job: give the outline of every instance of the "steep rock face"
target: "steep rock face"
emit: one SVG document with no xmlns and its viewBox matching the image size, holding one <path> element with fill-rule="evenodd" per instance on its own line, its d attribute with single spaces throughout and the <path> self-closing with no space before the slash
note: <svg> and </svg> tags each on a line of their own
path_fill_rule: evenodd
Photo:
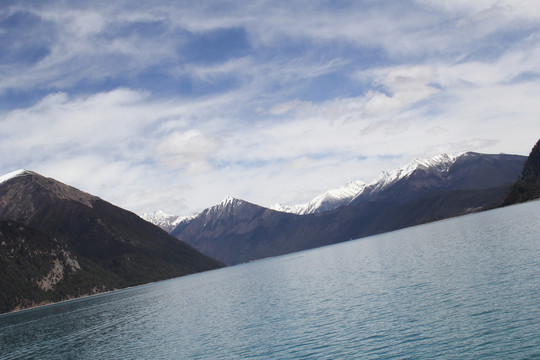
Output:
<svg viewBox="0 0 540 360">
<path fill-rule="evenodd" d="M 45 247 L 60 246 L 48 252 L 56 254 L 56 260 L 52 259 L 38 284 L 41 289 L 56 294 L 47 296 L 55 301 L 88 293 L 125 287 L 179 276 L 220 267 L 222 264 L 202 254 L 190 246 L 177 240 L 156 226 L 145 221 L 136 215 L 74 188 L 32 172 L 26 171 L 3 179 L 0 183 L 0 219 L 20 223 L 29 231 L 39 232 Z M 80 284 L 70 288 L 63 278 L 64 274 L 81 274 Z M 27 298 L 25 294 L 12 295 L 28 300 L 19 304 L 22 306 L 37 299 Z M 19 252 L 19 263 L 24 262 L 25 252 Z"/>
<path fill-rule="evenodd" d="M 540 186 L 540 139 L 535 145 L 531 151 L 524 166 L 521 178 L 522 181 L 539 186 Z"/>
<path fill-rule="evenodd" d="M 347 206 L 342 206 L 326 212 L 301 215 L 271 210 L 236 199 L 227 199 L 220 204 L 204 211 L 193 219 L 178 226 L 170 233 L 205 253 L 228 264 L 244 262 L 340 242 L 481 210 L 501 202 L 511 185 L 508 181 L 516 178 L 525 160 L 524 156 L 502 155 L 489 155 L 468 153 L 457 157 L 443 156 L 432 161 L 418 161 L 398 170 L 385 172 L 378 180 L 369 185 Z"/>
<path fill-rule="evenodd" d="M 521 175 L 511 189 L 504 201 L 503 205 L 510 205 L 540 198 L 540 139 L 533 148 L 523 167 Z"/>
</svg>

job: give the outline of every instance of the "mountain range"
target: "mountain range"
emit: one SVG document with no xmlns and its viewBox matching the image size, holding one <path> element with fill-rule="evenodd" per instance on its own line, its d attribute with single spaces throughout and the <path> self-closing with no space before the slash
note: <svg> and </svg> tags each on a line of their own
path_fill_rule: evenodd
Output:
<svg viewBox="0 0 540 360">
<path fill-rule="evenodd" d="M 0 177 L 0 313 L 23 308 L 146 283 L 222 267 L 222 263 L 202 254 L 191 246 L 179 241 L 158 227 L 142 219 L 135 214 L 115 206 L 101 199 L 54 180 L 26 170 L 21 170 Z"/>
<path fill-rule="evenodd" d="M 330 244 L 469 213 L 496 206 L 501 203 L 522 170 L 527 157 L 515 155 L 497 154 L 484 154 L 469 152 L 457 155 L 439 155 L 429 159 L 419 160 L 393 171 L 385 171 L 371 183 L 351 182 L 340 188 L 324 193 L 306 204 L 287 207 L 278 204 L 272 208 L 266 208 L 238 199 L 229 198 L 197 215 L 178 224 L 169 234 L 193 246 L 202 252 L 227 264 L 240 263 Z"/>
</svg>

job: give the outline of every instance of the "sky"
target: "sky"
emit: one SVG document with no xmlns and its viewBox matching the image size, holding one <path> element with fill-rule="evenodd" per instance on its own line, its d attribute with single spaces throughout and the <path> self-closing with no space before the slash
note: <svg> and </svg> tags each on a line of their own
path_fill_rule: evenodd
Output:
<svg viewBox="0 0 540 360">
<path fill-rule="evenodd" d="M 228 195 L 268 207 L 278 203 L 290 205 L 304 203 L 327 190 L 355 179 L 370 182 L 383 170 L 399 168 L 417 158 L 468 151 L 527 155 L 540 136 L 540 2 L 533 0 L 386 0 L 192 1 L 0 1 L 0 175 L 22 168 L 62 181 L 136 213 L 158 210 L 185 216 L 215 205 Z"/>
</svg>

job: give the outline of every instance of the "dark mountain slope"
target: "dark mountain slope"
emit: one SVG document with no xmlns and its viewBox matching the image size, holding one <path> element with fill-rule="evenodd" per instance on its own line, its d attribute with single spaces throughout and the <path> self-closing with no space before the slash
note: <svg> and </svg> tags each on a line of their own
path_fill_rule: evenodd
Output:
<svg viewBox="0 0 540 360">
<path fill-rule="evenodd" d="M 24 240 L 24 234 L 33 234 L 29 254 L 39 255 L 40 251 L 30 251 L 43 245 L 51 255 L 67 253 L 78 262 L 80 268 L 74 267 L 73 274 L 86 274 L 80 287 L 70 289 L 64 277 L 49 289 L 49 297 L 55 300 L 156 281 L 221 267 L 221 263 L 202 254 L 190 246 L 177 240 L 156 226 L 144 221 L 136 215 L 74 188 L 32 172 L 27 171 L 0 184 L 0 220 L 6 220 L 23 224 L 25 230 L 18 236 Z M 22 251 L 14 261 L 21 264 L 21 271 L 26 271 L 23 262 L 31 261 L 24 257 L 29 251 Z M 42 259 L 48 265 L 50 272 L 55 266 L 54 257 L 47 256 Z M 21 306 L 40 299 L 27 298 L 25 293 L 7 295 L 27 299 Z M 31 276 L 36 285 L 37 276 Z"/>
<path fill-rule="evenodd" d="M 531 151 L 530 154 L 525 163 L 520 177 L 512 187 L 508 195 L 504 201 L 503 205 L 509 205 L 523 202 L 540 198 L 540 139 L 535 145 Z"/>
<path fill-rule="evenodd" d="M 386 200 L 398 203 L 399 202 L 409 201 L 429 192 L 459 190 L 472 190 L 494 188 L 515 181 L 516 174 L 520 173 L 526 158 L 518 155 L 496 154 L 483 154 L 468 152 L 457 157 L 454 161 L 443 166 L 438 164 L 431 167 L 419 166 L 409 174 L 385 186 L 375 184 L 349 203 L 350 206 L 356 206 L 360 203 L 365 201 Z"/>
<path fill-rule="evenodd" d="M 202 252 L 227 264 L 235 264 L 323 246 L 407 227 L 473 212 L 485 206 L 492 206 L 503 199 L 511 185 L 507 185 L 495 189 L 475 190 L 456 190 L 445 192 L 434 192 L 426 194 L 408 202 L 395 203 L 387 201 L 364 202 L 354 207 L 346 206 L 326 213 L 299 215 L 271 210 L 239 200 L 234 200 L 239 204 L 235 212 L 229 211 L 222 214 L 218 218 L 206 217 L 209 213 L 216 213 L 215 207 L 203 213 L 190 222 L 174 230 L 171 234 L 197 248 Z"/>
<path fill-rule="evenodd" d="M 114 288 L 113 283 L 120 281 L 116 277 L 94 268 L 91 263 L 74 255 L 65 245 L 46 234 L 38 230 L 13 221 L 0 221 L 0 313 L 17 309 L 34 306 L 38 304 L 58 301 L 87 294 L 91 294 Z"/>
<path fill-rule="evenodd" d="M 230 198 L 217 205 L 204 211 L 192 220 L 177 227 L 170 234 L 181 239 L 189 239 L 189 243 L 204 253 L 228 264 L 232 264 L 275 255 L 282 254 L 281 250 L 286 244 L 290 234 L 297 229 L 297 220 L 301 217 L 298 215 L 281 213 L 240 200 Z M 267 238 L 273 238 L 273 243 L 266 242 Z"/>
<path fill-rule="evenodd" d="M 484 154 L 469 152 L 457 158 L 455 162 L 450 168 L 449 172 L 451 175 L 446 185 L 445 189 L 460 189 L 471 190 L 478 189 L 495 188 L 503 184 L 513 183 L 515 180 L 515 174 L 519 174 L 526 158 L 520 155 L 498 154 Z"/>
</svg>

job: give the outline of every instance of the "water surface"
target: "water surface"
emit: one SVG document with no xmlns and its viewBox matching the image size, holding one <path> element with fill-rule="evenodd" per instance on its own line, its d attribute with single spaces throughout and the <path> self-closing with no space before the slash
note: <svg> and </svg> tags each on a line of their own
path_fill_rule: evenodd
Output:
<svg viewBox="0 0 540 360">
<path fill-rule="evenodd" d="M 137 359 L 324 359 L 349 358 L 382 359 L 540 359 L 540 201 L 452 219 L 340 244 L 171 280 L 103 295 L 7 315 L 0 316 L 0 354 L 2 359 L 54 358 Z"/>
</svg>

